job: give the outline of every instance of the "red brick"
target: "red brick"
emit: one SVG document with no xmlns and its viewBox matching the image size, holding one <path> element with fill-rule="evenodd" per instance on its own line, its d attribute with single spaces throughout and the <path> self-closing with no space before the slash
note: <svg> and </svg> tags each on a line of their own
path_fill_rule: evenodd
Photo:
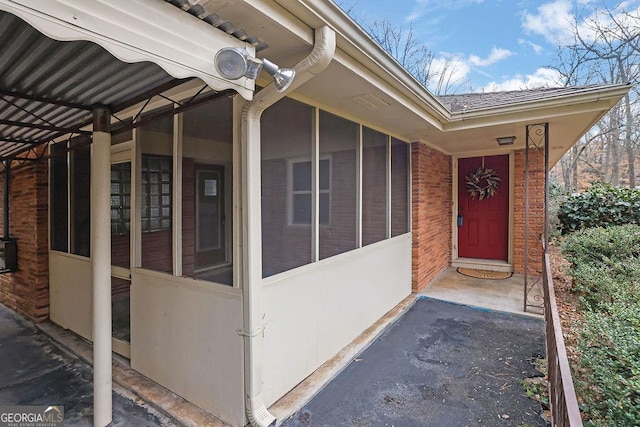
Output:
<svg viewBox="0 0 640 427">
<path fill-rule="evenodd" d="M 10 227 L 9 232 L 11 237 L 18 239 L 18 271 L 0 275 L 0 302 L 12 309 L 34 321 L 39 322 L 47 319 L 49 311 L 48 258 L 48 197 L 47 166 L 46 162 L 36 162 L 13 168 L 10 179 Z M 0 211 L 0 221 L 4 221 L 2 209 Z M 0 195 L 3 188 L 0 184 Z M 0 183 L 5 178 L 1 176 Z"/>
<path fill-rule="evenodd" d="M 412 286 L 414 291 L 420 291 L 442 271 L 450 265 L 451 257 L 451 242 L 452 194 L 452 161 L 451 157 L 420 143 L 412 143 L 412 223 L 413 237 L 412 260 Z"/>
</svg>

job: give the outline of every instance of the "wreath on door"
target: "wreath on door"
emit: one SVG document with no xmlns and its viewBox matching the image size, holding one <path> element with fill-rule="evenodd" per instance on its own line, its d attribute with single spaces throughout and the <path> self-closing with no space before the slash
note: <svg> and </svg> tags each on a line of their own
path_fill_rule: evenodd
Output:
<svg viewBox="0 0 640 427">
<path fill-rule="evenodd" d="M 473 172 L 466 176 L 466 181 L 467 189 L 472 198 L 480 200 L 494 196 L 498 191 L 500 184 L 500 178 L 495 170 L 481 166 L 477 171 Z"/>
</svg>

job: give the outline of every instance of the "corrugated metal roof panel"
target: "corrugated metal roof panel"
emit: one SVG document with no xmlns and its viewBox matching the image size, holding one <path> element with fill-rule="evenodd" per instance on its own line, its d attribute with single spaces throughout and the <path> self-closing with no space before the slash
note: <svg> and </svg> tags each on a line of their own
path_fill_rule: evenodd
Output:
<svg viewBox="0 0 640 427">
<path fill-rule="evenodd" d="M 61 42 L 50 39 L 19 18 L 7 12 L 0 11 L 0 91 L 39 97 L 55 101 L 62 101 L 89 107 L 99 105 L 111 107 L 124 104 L 129 100 L 171 81 L 175 80 L 158 66 L 148 62 L 130 64 L 120 61 L 98 45 L 84 41 Z M 91 119 L 91 111 L 71 108 L 0 93 L 0 119 L 66 128 Z M 0 123 L 0 155 L 7 157 L 24 149 L 25 145 L 10 140 L 22 140 L 41 141 L 59 133 L 51 130 L 15 126 Z"/>
<path fill-rule="evenodd" d="M 217 14 L 218 1 L 208 0 L 164 0 L 171 4 L 202 20 L 236 38 L 254 46 L 257 52 L 266 49 L 269 45 L 266 41 L 255 35 L 248 34 L 244 29 L 236 27 L 232 22 L 223 19 Z"/>
</svg>

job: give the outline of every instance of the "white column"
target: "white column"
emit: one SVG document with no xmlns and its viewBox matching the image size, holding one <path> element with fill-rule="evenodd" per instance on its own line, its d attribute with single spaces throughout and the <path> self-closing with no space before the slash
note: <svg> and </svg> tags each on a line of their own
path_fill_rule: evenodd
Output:
<svg viewBox="0 0 640 427">
<path fill-rule="evenodd" d="M 111 245 L 110 214 L 110 175 L 111 135 L 109 131 L 110 112 L 103 108 L 95 108 L 94 113 L 93 142 L 91 148 L 91 249 L 93 292 L 93 378 L 94 427 L 108 426 L 112 420 L 112 341 L 111 282 Z"/>
</svg>

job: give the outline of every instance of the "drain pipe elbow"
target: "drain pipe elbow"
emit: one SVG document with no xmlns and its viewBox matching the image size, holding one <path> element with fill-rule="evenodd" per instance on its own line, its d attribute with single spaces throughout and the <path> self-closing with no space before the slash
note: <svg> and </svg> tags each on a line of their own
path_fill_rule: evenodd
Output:
<svg viewBox="0 0 640 427">
<path fill-rule="evenodd" d="M 245 375 L 245 393 L 246 415 L 253 427 L 271 427 L 276 425 L 276 419 L 265 406 L 262 386 L 262 349 L 264 310 L 262 305 L 261 236 L 260 228 L 261 220 L 260 213 L 249 215 L 249 206 L 261 206 L 259 184 L 257 189 L 247 185 L 243 192 L 244 248 L 244 296 L 243 301 L 244 321 Z M 335 32 L 326 25 L 315 30 L 315 37 L 313 49 L 309 55 L 293 67 L 296 73 L 294 80 L 288 89 L 278 93 L 274 83 L 270 84 L 254 96 L 253 100 L 243 106 L 241 116 L 241 136 L 243 157 L 247 163 L 243 165 L 243 181 L 256 183 L 260 180 L 254 176 L 260 173 L 260 119 L 264 110 L 324 70 L 330 63 L 335 53 L 336 41 Z"/>
<path fill-rule="evenodd" d="M 246 104 L 243 110 L 243 119 L 248 119 L 259 120 L 261 115 L 264 110 L 320 73 L 329 65 L 332 60 L 335 53 L 336 43 L 336 38 L 335 31 L 327 26 L 323 26 L 315 30 L 314 37 L 314 46 L 310 54 L 294 66 L 295 74 L 294 82 L 283 92 L 279 92 L 273 83 L 267 86 L 254 96 L 254 99 Z"/>
</svg>

